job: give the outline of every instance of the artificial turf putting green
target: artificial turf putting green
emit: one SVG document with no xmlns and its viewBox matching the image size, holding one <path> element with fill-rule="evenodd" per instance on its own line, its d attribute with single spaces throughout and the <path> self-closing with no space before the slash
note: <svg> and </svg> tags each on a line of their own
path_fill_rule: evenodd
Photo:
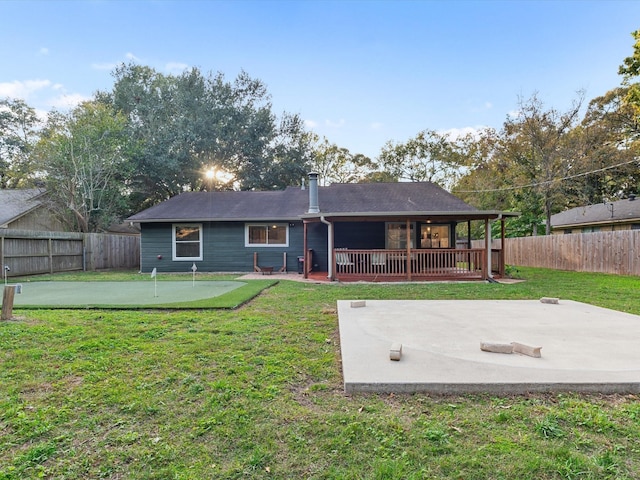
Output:
<svg viewBox="0 0 640 480">
<path fill-rule="evenodd" d="M 18 307 L 26 307 L 30 306 L 39 307 L 50 306 L 54 307 L 77 306 L 93 307 L 98 306 L 153 306 L 196 301 L 220 296 L 246 285 L 246 282 L 232 281 L 198 281 L 194 283 L 186 281 L 164 281 L 155 283 L 151 280 L 146 282 L 135 281 L 111 282 L 68 282 L 64 281 L 46 282 L 31 282 L 22 284 L 22 293 L 14 295 L 14 305 Z"/>
</svg>

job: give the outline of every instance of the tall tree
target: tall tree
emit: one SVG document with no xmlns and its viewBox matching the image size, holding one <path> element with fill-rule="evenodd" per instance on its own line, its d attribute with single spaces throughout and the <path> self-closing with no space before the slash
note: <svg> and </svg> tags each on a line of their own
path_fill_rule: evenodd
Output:
<svg viewBox="0 0 640 480">
<path fill-rule="evenodd" d="M 622 198 L 631 193 L 636 193 L 640 183 L 640 174 L 636 160 L 640 151 L 640 133 L 634 108 L 626 101 L 628 94 L 628 87 L 620 87 L 610 91 L 603 95 L 592 100 L 580 125 L 571 134 L 579 140 L 581 156 L 576 170 L 584 173 L 569 180 L 566 190 L 572 206 L 595 203 Z"/>
<path fill-rule="evenodd" d="M 630 33 L 635 41 L 633 47 L 633 54 L 623 60 L 623 64 L 619 68 L 619 74 L 623 75 L 623 85 L 628 87 L 626 94 L 625 101 L 632 107 L 636 117 L 636 123 L 640 123 L 640 82 L 636 81 L 640 74 L 640 29 Z"/>
<path fill-rule="evenodd" d="M 403 143 L 387 142 L 383 147 L 378 159 L 381 168 L 393 177 L 410 181 L 428 181 L 436 183 L 446 189 L 450 189 L 461 174 L 462 160 L 455 143 L 444 134 L 440 134 L 431 130 L 425 130 L 420 132 L 414 137 Z"/>
<path fill-rule="evenodd" d="M 366 179 L 367 175 L 371 173 L 375 165 L 370 158 L 362 154 L 352 154 L 348 149 L 329 142 L 324 136 L 320 142 L 316 137 L 316 142 L 313 149 L 313 159 L 311 163 L 311 170 L 319 174 L 321 185 L 327 185 L 333 183 L 357 183 Z"/>
<path fill-rule="evenodd" d="M 136 166 L 136 174 L 132 186 L 133 204 L 141 209 L 184 191 L 211 188 L 262 189 L 284 188 L 292 182 L 299 183 L 301 178 L 300 172 L 309 159 L 309 139 L 299 116 L 285 114 L 278 120 L 272 112 L 270 99 L 265 84 L 242 71 L 231 83 L 221 74 L 204 76 L 198 69 L 193 68 L 178 76 L 163 75 L 148 67 L 131 64 L 118 67 L 114 72 L 115 84 L 112 92 L 102 92 L 98 97 L 101 101 L 111 105 L 126 116 L 131 137 L 135 139 L 137 147 L 133 159 Z M 209 170 L 224 171 L 234 179 L 229 182 L 206 183 L 204 173 Z"/>
<path fill-rule="evenodd" d="M 254 188 L 266 190 L 281 189 L 287 186 L 300 185 L 303 179 L 312 170 L 313 150 L 314 135 L 305 129 L 304 122 L 300 116 L 296 114 L 283 113 L 273 139 L 269 146 L 267 153 L 268 164 L 261 175 Z"/>
<path fill-rule="evenodd" d="M 566 112 L 560 112 L 552 108 L 547 110 L 535 93 L 528 101 L 520 100 L 518 115 L 510 118 L 504 124 L 504 139 L 501 154 L 511 161 L 522 184 L 535 192 L 534 198 L 540 198 L 546 226 L 545 230 L 548 235 L 551 230 L 550 217 L 558 208 L 558 204 L 563 202 L 562 191 L 563 180 L 572 173 L 577 161 L 577 154 L 571 133 L 578 122 L 580 109 L 583 101 L 583 94 L 581 93 Z"/>
<path fill-rule="evenodd" d="M 26 104 L 23 100 L 7 98 L 0 100 L 0 188 L 15 188 L 29 185 L 33 179 L 33 170 L 30 164 L 30 154 L 38 138 L 39 121 L 34 109 Z"/>
<path fill-rule="evenodd" d="M 125 130 L 126 118 L 101 103 L 85 102 L 68 114 L 53 113 L 50 117 L 37 148 L 38 168 L 43 174 L 51 209 L 81 232 L 92 232 L 105 230 L 113 221 L 118 221 L 127 209 L 126 196 L 131 169 L 128 159 L 128 141 Z"/>
</svg>

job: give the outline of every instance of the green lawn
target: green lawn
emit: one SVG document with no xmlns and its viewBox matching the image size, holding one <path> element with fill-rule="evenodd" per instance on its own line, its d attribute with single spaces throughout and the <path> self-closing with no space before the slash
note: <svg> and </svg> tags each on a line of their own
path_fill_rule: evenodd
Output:
<svg viewBox="0 0 640 480">
<path fill-rule="evenodd" d="M 126 310 L 17 310 L 15 320 L 0 323 L 0 479 L 205 479 L 285 478 L 296 479 L 445 479 L 640 479 L 640 395 L 555 395 L 495 396 L 343 395 L 335 302 L 339 299 L 533 299 L 548 296 L 581 301 L 640 315 L 640 278 L 523 269 L 516 273 L 527 280 L 520 284 L 448 283 L 387 285 L 278 283 L 238 309 Z M 79 280 L 123 280 L 131 274 L 72 275 Z"/>
</svg>

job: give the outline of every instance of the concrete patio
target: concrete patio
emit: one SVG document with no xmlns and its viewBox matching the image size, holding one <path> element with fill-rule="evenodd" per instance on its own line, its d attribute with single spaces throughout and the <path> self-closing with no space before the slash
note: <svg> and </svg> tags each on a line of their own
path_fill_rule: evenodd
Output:
<svg viewBox="0 0 640 480">
<path fill-rule="evenodd" d="M 398 393 L 430 392 L 438 394 L 463 393 L 519 394 L 523 393 L 568 391 L 610 393 L 640 393 L 640 317 L 581 303 L 560 299 L 559 304 L 546 304 L 536 300 L 486 300 L 392 301 L 366 300 L 366 306 L 353 308 L 350 300 L 338 301 L 338 309 L 345 393 L 367 392 Z M 480 342 L 510 343 L 515 342 L 542 347 L 540 359 L 516 353 L 506 354 L 481 351 Z M 393 343 L 402 343 L 401 361 L 390 361 L 390 348 Z"/>
</svg>

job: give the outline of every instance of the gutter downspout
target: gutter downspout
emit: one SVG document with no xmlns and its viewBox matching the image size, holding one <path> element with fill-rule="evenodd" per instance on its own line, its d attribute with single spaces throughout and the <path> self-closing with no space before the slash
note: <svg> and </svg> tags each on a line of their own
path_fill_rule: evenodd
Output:
<svg viewBox="0 0 640 480">
<path fill-rule="evenodd" d="M 334 275 L 333 268 L 334 270 L 333 255 L 333 223 L 326 220 L 322 214 L 320 217 L 320 221 L 328 226 L 328 243 L 327 241 L 328 249 L 328 270 L 327 279 L 334 281 Z"/>
</svg>

